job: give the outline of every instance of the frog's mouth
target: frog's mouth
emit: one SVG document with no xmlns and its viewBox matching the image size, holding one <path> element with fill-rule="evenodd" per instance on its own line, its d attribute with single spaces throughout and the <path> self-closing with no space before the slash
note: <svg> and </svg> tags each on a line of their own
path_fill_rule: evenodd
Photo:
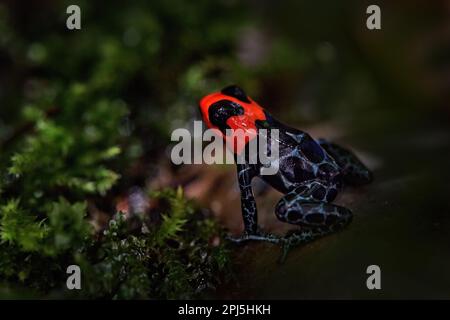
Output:
<svg viewBox="0 0 450 320">
<path fill-rule="evenodd" d="M 227 104 L 232 102 L 221 104 L 221 100 L 214 104 L 209 108 L 208 119 L 212 126 L 210 128 L 217 130 L 216 134 L 220 135 L 225 141 L 229 149 L 236 153 L 240 153 L 244 149 L 246 144 L 257 136 L 257 129 L 253 118 L 244 113 L 244 109 L 240 106 L 237 107 Z"/>
<path fill-rule="evenodd" d="M 229 130 L 226 130 L 226 135 L 225 133 L 224 138 L 227 144 L 228 148 L 238 154 L 239 154 L 244 150 L 247 143 L 257 137 L 257 128 L 254 119 L 245 114 L 241 115 L 233 116 L 229 117 L 226 123 Z"/>
</svg>

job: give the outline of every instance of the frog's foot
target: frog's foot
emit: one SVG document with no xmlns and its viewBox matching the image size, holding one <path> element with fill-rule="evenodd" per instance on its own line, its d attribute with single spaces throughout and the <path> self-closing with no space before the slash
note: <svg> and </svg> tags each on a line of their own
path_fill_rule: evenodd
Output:
<svg viewBox="0 0 450 320">
<path fill-rule="evenodd" d="M 227 236 L 226 239 L 239 244 L 248 241 L 252 240 L 255 241 L 265 241 L 277 244 L 283 242 L 285 237 L 281 237 L 273 234 L 260 232 L 254 233 L 250 233 L 244 232 L 242 235 L 237 237 Z"/>
<path fill-rule="evenodd" d="M 283 237 L 282 244 L 282 251 L 280 257 L 278 261 L 282 264 L 286 259 L 288 253 L 291 249 L 300 245 L 309 243 L 310 242 L 329 233 L 328 231 L 318 229 L 314 230 L 315 229 L 301 229 L 299 230 L 295 230 L 290 232 L 285 236 Z"/>
</svg>

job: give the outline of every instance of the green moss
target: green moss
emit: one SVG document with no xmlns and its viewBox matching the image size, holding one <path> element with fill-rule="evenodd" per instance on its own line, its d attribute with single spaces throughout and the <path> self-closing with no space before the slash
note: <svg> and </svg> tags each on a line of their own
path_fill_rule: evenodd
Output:
<svg viewBox="0 0 450 320">
<path fill-rule="evenodd" d="M 214 245 L 212 241 L 214 237 L 222 236 L 220 228 L 211 220 L 204 218 L 194 209 L 193 204 L 185 200 L 180 189 L 176 191 L 168 189 L 162 192 L 154 193 L 153 198 L 168 203 L 169 207 L 165 210 L 153 212 L 153 219 L 148 219 L 142 216 L 134 216 L 138 221 L 137 225 L 125 220 L 123 214 L 119 213 L 110 222 L 94 255 L 99 261 L 94 264 L 89 263 L 83 255 L 77 256 L 77 261 L 89 272 L 86 280 L 88 296 L 95 297 L 99 296 L 116 299 L 143 298 L 164 299 L 191 298 L 210 293 L 215 286 L 225 279 L 224 275 L 230 271 L 230 262 L 227 249 L 220 243 Z M 134 232 L 129 230 L 133 226 Z"/>
<path fill-rule="evenodd" d="M 0 284 L 8 293 L 15 288 L 25 288 L 28 294 L 44 297 L 51 295 L 72 297 L 65 288 L 67 266 L 74 263 L 82 265 L 84 289 L 80 296 L 118 298 L 170 298 L 191 297 L 204 293 L 216 285 L 228 266 L 228 257 L 222 245 L 210 245 L 210 237 L 220 236 L 220 231 L 213 221 L 204 217 L 182 195 L 181 191 L 163 191 L 152 196 L 168 203 L 167 210 L 155 213 L 161 217 L 154 222 L 142 217 L 125 221 L 115 211 L 114 202 L 116 195 L 126 195 L 131 186 L 144 184 L 149 167 L 145 167 L 138 177 L 129 175 L 129 168 L 140 162 L 152 167 L 170 141 L 170 129 L 176 124 L 192 118 L 199 95 L 210 91 L 212 84 L 224 81 L 223 72 L 208 76 L 209 71 L 219 67 L 232 73 L 232 63 L 222 66 L 222 57 L 230 57 L 239 21 L 237 6 L 201 1 L 189 7 L 179 0 L 169 6 L 165 1 L 138 2 L 132 5 L 111 4 L 105 7 L 88 0 L 77 3 L 82 9 L 82 31 L 69 32 L 64 28 L 65 10 L 69 2 L 39 5 L 39 15 L 30 15 L 23 19 L 23 12 L 13 6 L 0 4 L 0 68 L 7 68 L 8 79 L 0 78 L 0 140 Z M 116 215 L 102 236 L 90 225 L 97 209 L 107 216 Z M 212 29 L 221 31 L 218 38 L 203 25 L 218 10 L 223 14 L 209 22 Z M 193 81 L 190 77 L 191 70 L 196 70 L 206 77 Z M 205 58 L 218 52 L 218 56 L 205 65 Z M 236 22 L 226 33 L 222 30 L 232 21 Z M 135 229 L 136 222 L 145 232 Z"/>
</svg>

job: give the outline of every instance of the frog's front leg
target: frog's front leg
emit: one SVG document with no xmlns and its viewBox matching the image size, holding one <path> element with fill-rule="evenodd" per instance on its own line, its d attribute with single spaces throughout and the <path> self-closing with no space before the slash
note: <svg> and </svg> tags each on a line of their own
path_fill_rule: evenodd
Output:
<svg viewBox="0 0 450 320">
<path fill-rule="evenodd" d="M 349 209 L 329 203 L 336 195 L 336 184 L 323 181 L 313 180 L 309 181 L 305 181 L 283 197 L 278 203 L 275 210 L 277 218 L 284 222 L 301 226 L 301 229 L 293 231 L 285 237 L 283 252 L 281 259 L 283 262 L 290 247 L 310 242 L 318 238 L 339 230 L 346 226 L 352 220 L 352 214 Z"/>
<path fill-rule="evenodd" d="M 242 214 L 244 225 L 244 233 L 239 237 L 228 237 L 228 239 L 234 242 L 239 243 L 250 240 L 266 241 L 274 243 L 279 243 L 283 238 L 270 234 L 266 234 L 261 232 L 258 227 L 257 220 L 257 208 L 251 185 L 251 181 L 256 175 L 255 169 L 247 163 L 243 164 L 237 164 L 238 181 L 241 195 L 241 202 Z"/>
</svg>

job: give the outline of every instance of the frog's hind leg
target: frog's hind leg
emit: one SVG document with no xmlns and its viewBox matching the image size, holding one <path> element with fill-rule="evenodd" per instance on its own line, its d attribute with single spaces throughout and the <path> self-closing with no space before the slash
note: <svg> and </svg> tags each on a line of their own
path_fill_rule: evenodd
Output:
<svg viewBox="0 0 450 320">
<path fill-rule="evenodd" d="M 337 231 L 343 228 L 351 222 L 352 218 L 352 214 L 349 209 L 329 203 L 327 197 L 330 192 L 335 196 L 336 186 L 328 184 L 324 182 L 314 180 L 305 182 L 292 191 L 285 195 L 277 204 L 275 210 L 277 218 L 281 221 L 301 226 L 301 229 L 290 232 L 284 239 L 283 253 L 281 259 L 283 262 L 290 247 L 310 242 L 318 238 Z"/>
<path fill-rule="evenodd" d="M 369 183 L 373 180 L 373 177 L 371 171 L 349 150 L 334 143 L 329 142 L 321 138 L 318 142 L 323 149 L 332 157 L 341 168 L 344 182 L 350 185 L 361 185 Z"/>
</svg>

